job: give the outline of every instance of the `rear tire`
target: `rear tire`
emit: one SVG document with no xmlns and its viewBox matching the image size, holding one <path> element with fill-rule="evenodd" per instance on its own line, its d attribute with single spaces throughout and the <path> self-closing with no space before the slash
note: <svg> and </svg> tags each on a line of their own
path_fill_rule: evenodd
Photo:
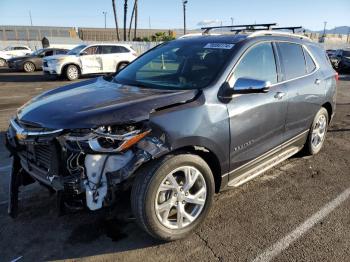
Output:
<svg viewBox="0 0 350 262">
<path fill-rule="evenodd" d="M 318 153 L 321 149 L 323 145 L 326 135 L 328 127 L 329 120 L 328 111 L 323 107 L 321 107 L 319 111 L 317 113 L 310 129 L 306 143 L 304 147 L 304 150 L 307 155 L 314 155 Z"/>
<path fill-rule="evenodd" d="M 180 239 L 185 237 L 191 233 L 203 222 L 209 211 L 212 203 L 215 190 L 213 175 L 207 163 L 200 157 L 196 155 L 186 154 L 178 154 L 176 155 L 169 155 L 161 159 L 149 163 L 138 171 L 132 188 L 131 197 L 131 204 L 132 210 L 140 227 L 152 236 L 159 239 L 169 241 Z"/>
<path fill-rule="evenodd" d="M 5 67 L 6 65 L 6 60 L 2 58 L 0 58 L 0 67 Z"/>
<path fill-rule="evenodd" d="M 31 62 L 25 62 L 23 65 L 23 70 L 28 73 L 34 72 L 36 68 L 35 69 L 35 65 Z"/>
<path fill-rule="evenodd" d="M 68 80 L 71 81 L 77 80 L 80 76 L 80 72 L 78 67 L 75 65 L 68 65 L 65 70 L 65 75 Z"/>
<path fill-rule="evenodd" d="M 130 63 L 125 62 L 121 62 L 123 63 L 118 64 L 117 69 L 117 73 L 119 71 L 128 65 Z"/>
</svg>

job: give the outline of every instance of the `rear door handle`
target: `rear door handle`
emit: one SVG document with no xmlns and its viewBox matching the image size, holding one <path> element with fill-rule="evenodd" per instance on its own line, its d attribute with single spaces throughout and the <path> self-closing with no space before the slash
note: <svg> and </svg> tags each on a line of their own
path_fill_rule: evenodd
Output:
<svg viewBox="0 0 350 262">
<path fill-rule="evenodd" d="M 274 96 L 274 98 L 279 99 L 279 100 L 283 98 L 286 94 L 285 92 L 277 92 Z"/>
<path fill-rule="evenodd" d="M 321 83 L 321 79 L 316 79 L 315 82 L 316 85 L 319 85 Z"/>
</svg>

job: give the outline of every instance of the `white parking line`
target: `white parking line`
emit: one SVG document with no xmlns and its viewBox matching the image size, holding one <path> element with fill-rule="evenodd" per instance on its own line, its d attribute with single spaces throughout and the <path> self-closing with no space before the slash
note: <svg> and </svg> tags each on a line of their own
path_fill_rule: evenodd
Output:
<svg viewBox="0 0 350 262">
<path fill-rule="evenodd" d="M 336 198 L 332 201 L 328 203 L 320 210 L 314 214 L 301 224 L 294 230 L 274 244 L 267 249 L 253 260 L 253 262 L 266 262 L 270 261 L 278 255 L 284 250 L 288 248 L 291 243 L 295 241 L 303 235 L 309 230 L 317 223 L 328 215 L 336 208 L 347 199 L 349 198 L 350 194 L 350 187 L 344 191 Z"/>
</svg>

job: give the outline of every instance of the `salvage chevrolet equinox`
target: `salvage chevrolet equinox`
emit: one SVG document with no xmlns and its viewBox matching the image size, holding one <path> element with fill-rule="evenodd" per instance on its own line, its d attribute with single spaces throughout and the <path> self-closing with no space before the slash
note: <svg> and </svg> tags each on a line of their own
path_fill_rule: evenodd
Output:
<svg viewBox="0 0 350 262">
<path fill-rule="evenodd" d="M 239 186 L 300 151 L 312 155 L 319 153 L 324 142 L 328 126 L 335 112 L 336 75 L 323 49 L 305 37 L 271 30 L 254 31 L 249 27 L 253 31 L 234 34 L 210 35 L 207 31 L 200 36 L 191 36 L 161 44 L 147 52 L 112 76 L 100 77 L 72 84 L 43 93 L 19 108 L 15 117 L 11 119 L 5 142 L 13 157 L 13 166 L 10 182 L 9 214 L 14 217 L 18 212 L 18 189 L 35 181 L 56 191 L 64 208 L 85 208 L 96 210 L 118 204 L 117 194 L 130 188 L 132 210 L 138 224 L 153 237 L 165 240 L 174 240 L 182 238 L 194 231 L 207 216 L 213 201 L 214 194 L 225 188 Z"/>
</svg>

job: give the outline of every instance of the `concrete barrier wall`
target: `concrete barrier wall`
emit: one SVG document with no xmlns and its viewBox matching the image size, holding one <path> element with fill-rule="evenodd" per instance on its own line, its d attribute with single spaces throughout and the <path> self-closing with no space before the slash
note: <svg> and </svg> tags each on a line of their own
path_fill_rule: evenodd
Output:
<svg viewBox="0 0 350 262">
<path fill-rule="evenodd" d="M 4 49 L 5 47 L 15 45 L 25 45 L 29 47 L 33 50 L 36 50 L 42 48 L 42 44 L 41 41 L 29 41 L 17 40 L 19 41 L 13 40 L 15 41 L 0 41 L 0 50 Z M 135 50 L 138 54 L 141 54 L 159 44 L 161 43 L 159 42 L 119 42 L 122 44 L 130 44 Z M 84 41 L 84 43 L 91 44 L 100 43 L 104 43 L 104 42 L 90 41 Z M 110 40 L 109 42 L 105 42 L 106 43 L 112 43 Z"/>
</svg>

